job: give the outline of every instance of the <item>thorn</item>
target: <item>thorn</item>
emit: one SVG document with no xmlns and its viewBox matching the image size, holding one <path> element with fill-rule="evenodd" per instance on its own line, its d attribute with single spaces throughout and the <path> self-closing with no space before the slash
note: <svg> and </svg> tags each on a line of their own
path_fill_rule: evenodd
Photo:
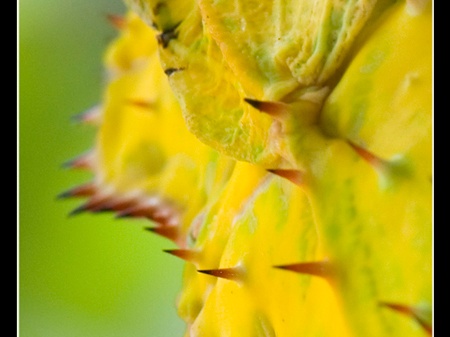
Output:
<svg viewBox="0 0 450 337">
<path fill-rule="evenodd" d="M 282 269 L 292 271 L 297 273 L 306 274 L 314 276 L 318 276 L 326 278 L 332 275 L 332 272 L 330 264 L 327 260 L 323 260 L 325 261 L 299 263 L 286 265 L 278 265 L 273 267 L 275 268 Z"/>
<path fill-rule="evenodd" d="M 197 251 L 189 249 L 169 249 L 165 250 L 162 250 L 165 252 L 189 262 L 193 263 L 194 262 L 198 262 L 198 261 L 200 257 L 200 253 Z"/>
<path fill-rule="evenodd" d="M 164 70 L 164 73 L 168 76 L 172 75 L 173 73 L 181 71 L 185 69 L 186 68 L 180 67 L 182 68 L 168 68 Z"/>
<path fill-rule="evenodd" d="M 72 216 L 73 216 L 81 213 L 87 211 L 87 205 L 86 203 L 74 209 L 67 215 Z"/>
<path fill-rule="evenodd" d="M 152 232 L 168 239 L 176 243 L 178 243 L 179 239 L 179 231 L 178 227 L 174 226 L 160 226 L 156 227 L 145 227 L 144 229 L 148 231 Z"/>
<path fill-rule="evenodd" d="M 230 268 L 217 269 L 205 270 L 196 270 L 200 273 L 201 273 L 217 277 L 235 281 L 242 281 L 244 277 L 244 271 L 239 267 L 234 267 Z"/>
<path fill-rule="evenodd" d="M 91 211 L 96 212 L 113 211 L 117 212 L 130 207 L 136 204 L 138 202 L 137 201 L 136 197 L 121 198 L 119 197 L 112 197 Z"/>
<path fill-rule="evenodd" d="M 380 305 L 383 306 L 387 307 L 393 310 L 409 316 L 417 321 L 425 330 L 431 337 L 432 334 L 432 326 L 422 318 L 418 309 L 414 307 L 396 303 L 383 302 L 379 302 Z"/>
<path fill-rule="evenodd" d="M 81 113 L 71 117 L 76 123 L 82 123 L 86 124 L 97 125 L 100 123 L 102 111 L 102 107 L 99 105 L 97 105 Z"/>
<path fill-rule="evenodd" d="M 303 179 L 304 175 L 301 171 L 297 170 L 289 169 L 268 169 L 267 171 L 274 174 L 289 180 L 290 181 L 299 186 L 303 185 Z"/>
<path fill-rule="evenodd" d="M 176 25 L 169 29 L 162 32 L 161 34 L 157 35 L 157 40 L 160 45 L 164 48 L 166 48 L 171 40 L 177 38 L 178 34 L 176 31 L 176 30 L 181 23 L 182 22 L 180 22 L 176 24 Z"/>
<path fill-rule="evenodd" d="M 87 183 L 87 184 L 79 186 L 63 192 L 56 197 L 60 199 L 71 197 L 85 197 L 94 195 L 98 190 L 98 187 L 93 183 Z"/>
<path fill-rule="evenodd" d="M 159 200 L 156 198 L 149 198 L 149 199 L 134 206 L 132 206 L 121 211 L 116 215 L 116 218 L 135 217 L 145 217 L 151 219 L 153 214 L 155 210 L 160 204 Z"/>
<path fill-rule="evenodd" d="M 76 208 L 69 213 L 69 216 L 71 216 L 79 214 L 83 212 L 88 211 L 94 212 L 99 208 L 101 208 L 103 204 L 109 200 L 110 196 L 102 195 L 94 195 L 94 196 L 90 198 L 87 202 Z"/>
<path fill-rule="evenodd" d="M 62 164 L 63 169 L 64 168 L 73 169 L 83 169 L 90 170 L 94 168 L 95 157 L 95 153 L 92 150 L 88 152 L 81 155 Z"/>
<path fill-rule="evenodd" d="M 154 107 L 154 103 L 149 101 L 142 100 L 136 99 L 130 99 L 129 98 L 128 103 L 133 105 L 137 107 L 139 107 L 145 109 L 150 109 Z"/>
<path fill-rule="evenodd" d="M 376 169 L 380 169 L 386 166 L 387 163 L 367 150 L 359 146 L 348 140 L 347 142 L 357 153 L 359 155 Z"/>
<path fill-rule="evenodd" d="M 290 108 L 288 104 L 281 102 L 277 102 L 261 101 L 248 98 L 244 98 L 244 101 L 248 103 L 255 108 L 270 115 L 271 116 L 278 119 L 284 119 L 289 112 Z"/>
<path fill-rule="evenodd" d="M 114 27 L 119 30 L 121 30 L 125 28 L 126 26 L 126 19 L 122 16 L 114 14 L 107 14 L 107 18 L 108 20 L 112 25 Z"/>
</svg>

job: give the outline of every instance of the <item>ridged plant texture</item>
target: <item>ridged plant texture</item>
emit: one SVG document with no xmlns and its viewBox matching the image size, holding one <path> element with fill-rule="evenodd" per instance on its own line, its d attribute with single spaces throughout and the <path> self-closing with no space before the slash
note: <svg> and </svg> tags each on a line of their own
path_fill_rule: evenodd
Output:
<svg viewBox="0 0 450 337">
<path fill-rule="evenodd" d="M 99 128 L 94 149 L 68 162 L 67 167 L 92 169 L 93 180 L 64 192 L 61 197 L 83 197 L 87 201 L 72 212 L 113 211 L 117 217 L 147 218 L 150 226 L 146 229 L 171 241 L 166 252 L 186 261 L 181 289 L 177 301 L 179 315 L 186 323 L 186 336 L 225 337 L 294 336 L 421 337 L 433 334 L 433 190 L 432 31 L 433 5 L 431 1 L 353 0 L 228 1 L 224 0 L 128 0 L 128 14 L 108 17 L 119 33 L 105 54 L 107 85 L 100 104 L 77 118 Z"/>
</svg>

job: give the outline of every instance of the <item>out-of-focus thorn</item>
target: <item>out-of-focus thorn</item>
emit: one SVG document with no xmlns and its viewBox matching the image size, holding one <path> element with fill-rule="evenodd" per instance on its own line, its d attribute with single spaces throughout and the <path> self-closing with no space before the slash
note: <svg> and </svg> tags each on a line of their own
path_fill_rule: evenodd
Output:
<svg viewBox="0 0 450 337">
<path fill-rule="evenodd" d="M 107 14 L 107 18 L 109 22 L 110 22 L 112 26 L 119 30 L 121 30 L 125 28 L 127 23 L 125 18 L 123 16 L 115 14 Z"/>
<path fill-rule="evenodd" d="M 290 169 L 268 169 L 267 171 L 274 174 L 289 180 L 290 181 L 299 186 L 303 185 L 303 179 L 304 175 L 302 171 Z"/>
<path fill-rule="evenodd" d="M 374 155 L 374 154 L 363 148 L 348 140 L 348 144 L 354 149 L 357 154 L 371 165 L 376 169 L 382 169 L 386 167 L 387 163 L 382 159 Z"/>
<path fill-rule="evenodd" d="M 94 168 L 95 164 L 95 151 L 91 150 L 87 152 L 63 163 L 62 166 L 63 168 L 76 169 L 82 169 L 91 170 Z"/>
<path fill-rule="evenodd" d="M 432 334 L 432 326 L 422 318 L 418 309 L 412 306 L 405 305 L 403 304 L 384 302 L 379 302 L 380 305 L 383 306 L 387 307 L 393 310 L 409 316 L 418 322 L 423 328 L 431 337 Z"/>
<path fill-rule="evenodd" d="M 268 114 L 273 117 L 277 119 L 283 119 L 286 117 L 290 110 L 290 108 L 288 104 L 281 102 L 260 101 L 258 100 L 248 98 L 244 98 L 244 101 L 260 111 Z"/>
<path fill-rule="evenodd" d="M 101 208 L 104 203 L 108 201 L 108 200 L 112 197 L 108 195 L 96 194 L 91 197 L 87 202 L 81 205 L 70 212 L 69 215 L 70 216 L 76 215 L 86 211 L 90 211 L 92 212 L 99 208 Z"/>
<path fill-rule="evenodd" d="M 231 268 L 214 269 L 204 270 L 196 270 L 200 273 L 201 273 L 217 277 L 235 281 L 242 281 L 244 278 L 245 274 L 243 269 L 239 267 L 233 267 Z"/>
<path fill-rule="evenodd" d="M 102 107 L 100 105 L 96 105 L 91 108 L 79 114 L 72 116 L 72 120 L 77 123 L 89 124 L 94 125 L 99 125 L 101 120 L 102 111 Z"/>
<path fill-rule="evenodd" d="M 134 106 L 144 109 L 150 109 L 154 107 L 154 103 L 150 101 L 137 99 L 128 99 L 128 103 Z"/>
<path fill-rule="evenodd" d="M 175 226 L 159 226 L 155 227 L 145 227 L 144 229 L 148 231 L 152 232 L 168 239 L 176 243 L 178 243 L 180 238 L 180 235 L 179 228 Z"/>
<path fill-rule="evenodd" d="M 194 263 L 199 261 L 201 253 L 197 251 L 190 249 L 168 249 L 166 250 L 162 250 L 165 252 L 189 262 Z"/>
<path fill-rule="evenodd" d="M 133 197 L 121 197 L 115 196 L 117 197 L 112 197 L 103 203 L 93 210 L 94 212 L 113 211 L 118 212 L 127 208 L 131 207 L 137 203 L 137 198 Z"/>
<path fill-rule="evenodd" d="M 116 216 L 116 218 L 135 217 L 145 217 L 151 219 L 154 212 L 160 203 L 156 197 L 152 197 L 148 199 L 130 207 L 124 209 L 119 212 Z"/>
<path fill-rule="evenodd" d="M 98 187 L 92 182 L 86 184 L 75 187 L 63 192 L 56 197 L 60 199 L 72 197 L 86 197 L 94 195 L 98 191 Z"/>
<path fill-rule="evenodd" d="M 273 267 L 286 270 L 292 271 L 298 273 L 310 275 L 314 276 L 318 276 L 326 278 L 332 276 L 333 272 L 330 263 L 325 260 L 323 261 L 298 263 L 285 265 L 277 265 Z"/>
</svg>

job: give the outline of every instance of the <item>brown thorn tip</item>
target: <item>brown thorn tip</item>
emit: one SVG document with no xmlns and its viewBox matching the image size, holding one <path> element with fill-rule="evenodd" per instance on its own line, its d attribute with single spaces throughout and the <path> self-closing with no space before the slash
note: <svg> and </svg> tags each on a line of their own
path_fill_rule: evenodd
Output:
<svg viewBox="0 0 450 337">
<path fill-rule="evenodd" d="M 300 187 L 303 183 L 303 178 L 304 174 L 300 171 L 299 170 L 285 169 L 268 169 L 267 171 L 269 172 L 287 179 Z"/>
<path fill-rule="evenodd" d="M 355 152 L 370 164 L 376 168 L 380 168 L 384 166 L 385 165 L 385 161 L 380 158 L 376 156 L 372 153 L 365 149 L 348 140 L 348 144 L 355 150 Z"/>
<path fill-rule="evenodd" d="M 281 118 L 289 111 L 289 105 L 285 103 L 281 102 L 260 101 L 258 100 L 248 98 L 244 98 L 245 103 L 246 102 L 255 108 L 272 116 L 276 118 L 276 117 Z"/>
<path fill-rule="evenodd" d="M 116 218 L 135 217 L 146 217 L 151 219 L 154 212 L 155 208 L 157 205 L 154 203 L 144 202 L 124 209 L 117 213 Z"/>
<path fill-rule="evenodd" d="M 243 279 L 244 274 L 242 269 L 238 267 L 234 267 L 232 268 L 215 269 L 205 270 L 196 270 L 200 273 L 201 273 L 217 277 L 235 281 L 239 281 Z"/>
<path fill-rule="evenodd" d="M 393 310 L 401 313 L 411 317 L 417 321 L 425 330 L 431 337 L 432 334 L 432 326 L 422 318 L 417 308 L 410 306 L 402 304 L 385 302 L 379 302 L 379 305 L 387 307 Z"/>
<path fill-rule="evenodd" d="M 160 226 L 156 227 L 145 227 L 144 229 L 164 237 L 172 241 L 177 242 L 179 238 L 179 232 L 178 227 L 174 226 Z"/>
<path fill-rule="evenodd" d="M 162 250 L 165 252 L 189 262 L 193 262 L 197 260 L 198 260 L 199 254 L 198 252 L 193 250 L 187 249 L 168 249 L 166 250 Z"/>
<path fill-rule="evenodd" d="M 76 157 L 65 162 L 62 165 L 63 168 L 76 169 L 93 169 L 94 155 L 92 151 L 88 152 Z"/>
<path fill-rule="evenodd" d="M 102 206 L 104 207 L 98 210 L 99 211 L 112 211 L 119 212 L 125 209 L 129 209 L 131 207 L 136 204 L 136 199 L 132 198 L 113 198 L 107 202 Z"/>
<path fill-rule="evenodd" d="M 106 195 L 93 195 L 86 203 L 78 207 L 71 212 L 70 211 L 69 216 L 72 216 L 80 213 L 86 211 L 96 212 L 98 210 L 103 208 L 110 198 L 110 196 Z"/>
<path fill-rule="evenodd" d="M 67 215 L 72 216 L 73 216 L 81 213 L 87 211 L 88 208 L 87 203 L 86 203 L 79 206 L 73 210 Z"/>
<path fill-rule="evenodd" d="M 107 18 L 110 23 L 117 29 L 121 30 L 121 29 L 125 28 L 126 24 L 126 21 L 124 17 L 119 15 L 113 14 L 107 14 Z"/>
<path fill-rule="evenodd" d="M 62 199 L 70 197 L 83 197 L 92 196 L 97 190 L 96 186 L 92 183 L 87 183 L 89 184 L 82 185 L 63 192 L 57 196 L 58 199 Z"/>
<path fill-rule="evenodd" d="M 285 265 L 278 265 L 273 267 L 275 268 L 282 269 L 292 271 L 297 273 L 306 274 L 314 276 L 327 277 L 331 276 L 332 273 L 329 261 L 318 261 L 316 262 L 308 262 L 300 263 Z"/>
</svg>

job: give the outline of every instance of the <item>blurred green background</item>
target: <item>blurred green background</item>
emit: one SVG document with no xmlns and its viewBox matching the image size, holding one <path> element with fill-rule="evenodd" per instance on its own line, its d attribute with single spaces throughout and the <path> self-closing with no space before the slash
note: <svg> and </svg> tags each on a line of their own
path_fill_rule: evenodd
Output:
<svg viewBox="0 0 450 337">
<path fill-rule="evenodd" d="M 142 230 L 149 223 L 144 220 L 115 220 L 112 214 L 82 214 L 68 218 L 68 213 L 80 204 L 82 200 L 57 200 L 56 196 L 65 190 L 90 180 L 91 175 L 87 172 L 62 169 L 62 163 L 88 150 L 94 142 L 95 128 L 76 124 L 70 119 L 75 115 L 98 103 L 102 96 L 103 82 L 102 58 L 104 49 L 116 33 L 106 19 L 106 14 L 120 14 L 126 12 L 122 0 L 20 0 L 19 5 L 19 148 L 19 256 L 18 260 L 19 278 L 19 311 L 18 324 L 20 337 L 77 337 L 138 337 L 143 336 L 166 337 L 183 336 L 184 324 L 177 315 L 175 306 L 176 298 L 181 288 L 182 262 L 160 251 L 166 248 L 173 248 L 172 243 Z"/>
</svg>

